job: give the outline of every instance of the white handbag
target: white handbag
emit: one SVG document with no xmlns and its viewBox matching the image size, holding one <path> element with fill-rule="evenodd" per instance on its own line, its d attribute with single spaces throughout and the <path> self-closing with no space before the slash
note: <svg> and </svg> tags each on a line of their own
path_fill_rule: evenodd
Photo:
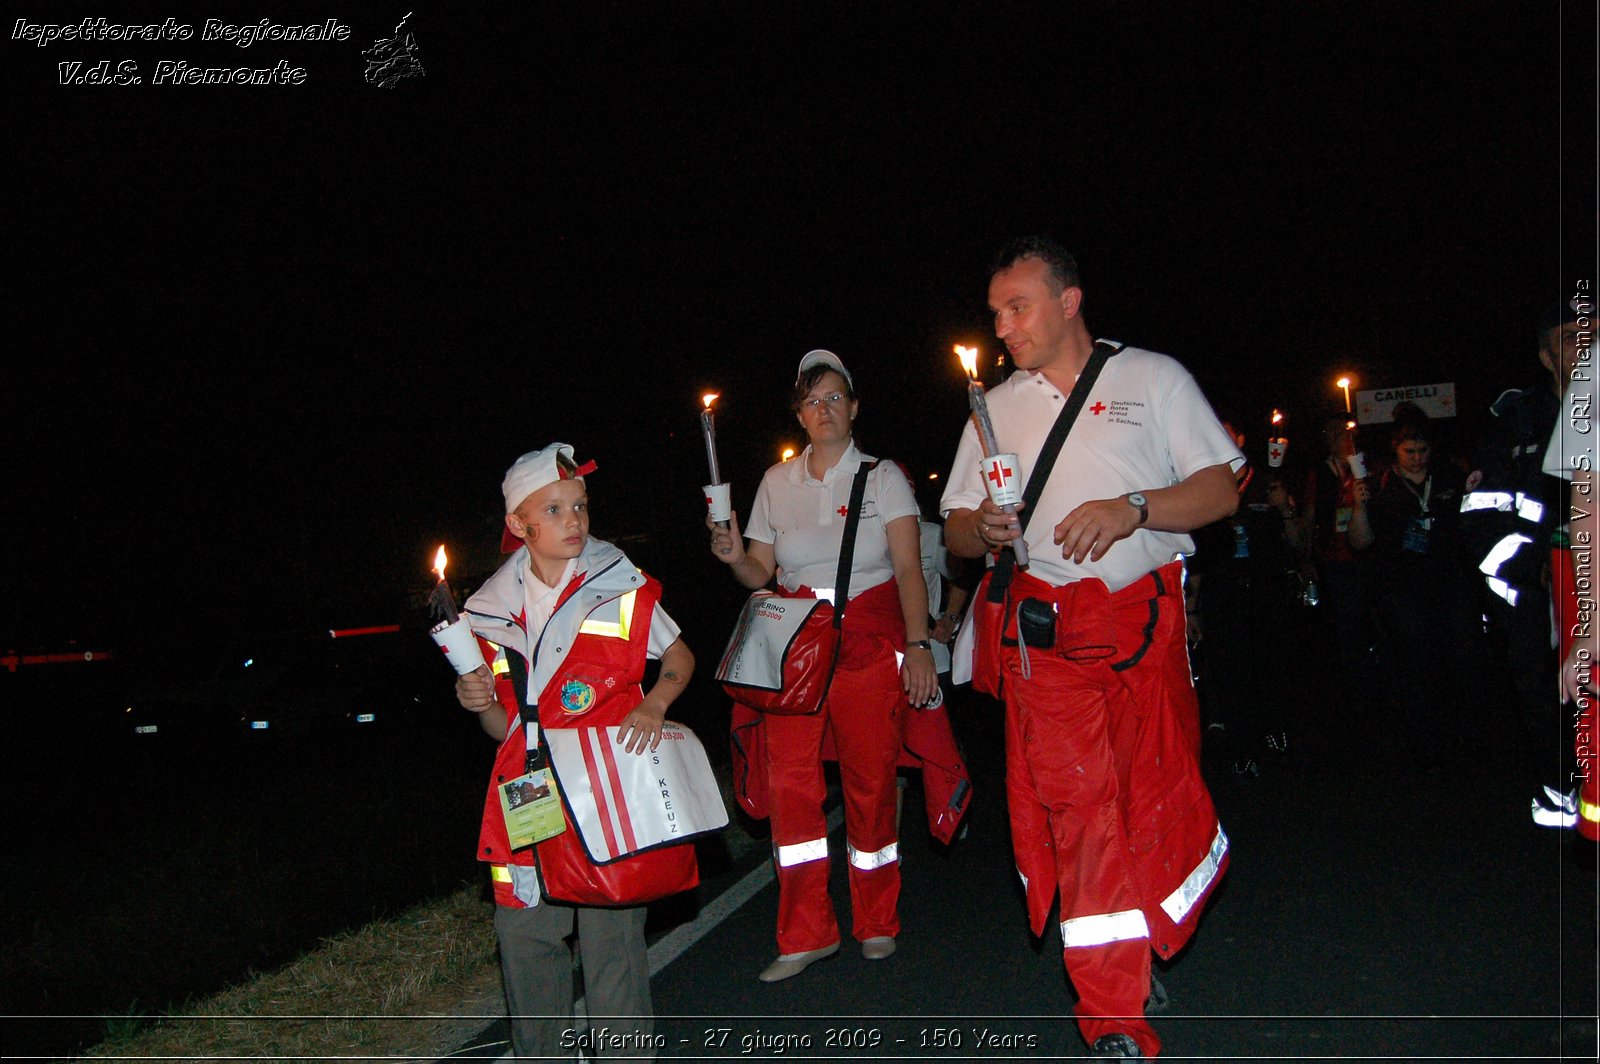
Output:
<svg viewBox="0 0 1600 1064">
<path fill-rule="evenodd" d="M 617 740 L 619 728 L 550 728 L 542 733 L 566 808 L 591 861 L 602 865 L 629 855 L 684 841 L 725 827 L 730 820 L 704 748 L 693 732 L 679 723 L 665 722 L 659 747 L 639 754 L 628 753 Z"/>
</svg>

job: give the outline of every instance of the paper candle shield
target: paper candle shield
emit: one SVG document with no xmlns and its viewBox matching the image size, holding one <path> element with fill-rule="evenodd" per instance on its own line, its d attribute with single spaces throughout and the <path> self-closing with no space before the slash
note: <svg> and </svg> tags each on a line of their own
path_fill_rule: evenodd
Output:
<svg viewBox="0 0 1600 1064">
<path fill-rule="evenodd" d="M 465 675 L 486 664 L 479 645 L 466 618 L 462 617 L 454 622 L 441 622 L 429 630 L 430 634 L 458 674 Z"/>
</svg>

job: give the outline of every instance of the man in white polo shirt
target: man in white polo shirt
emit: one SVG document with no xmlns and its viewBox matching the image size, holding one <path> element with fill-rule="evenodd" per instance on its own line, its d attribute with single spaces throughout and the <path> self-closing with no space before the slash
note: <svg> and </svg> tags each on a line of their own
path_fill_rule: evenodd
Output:
<svg viewBox="0 0 1600 1064">
<path fill-rule="evenodd" d="M 1188 531 L 1232 513 L 1238 504 L 1233 473 L 1245 460 L 1185 369 L 1164 354 L 1115 346 L 1050 471 L 1026 531 L 1028 569 L 993 568 L 974 596 L 958 657 L 976 635 L 975 683 L 1007 703 L 1008 803 L 1015 851 L 1034 932 L 1040 934 L 1058 890 L 1065 963 L 1078 994 L 1078 1024 L 1095 1057 L 1155 1057 L 1161 1043 L 1142 1015 L 1151 987 L 1151 949 L 1169 958 L 1186 942 L 1227 860 L 1227 844 L 1200 774 L 1198 708 L 1186 658 L 1181 556 L 1194 550 Z M 1083 296 L 1073 256 L 1047 237 L 1016 241 L 999 256 L 988 289 L 996 330 L 1018 372 L 987 396 L 1000 452 L 1017 454 L 1024 484 L 1032 474 L 1044 443 L 1096 346 L 1081 315 Z M 980 474 L 981 445 L 969 419 L 942 500 L 947 546 L 968 558 L 991 554 L 1023 535 L 1019 519 L 989 502 Z M 1028 618 L 1019 639 L 1019 611 Z M 957 660 L 958 681 L 969 662 Z"/>
</svg>

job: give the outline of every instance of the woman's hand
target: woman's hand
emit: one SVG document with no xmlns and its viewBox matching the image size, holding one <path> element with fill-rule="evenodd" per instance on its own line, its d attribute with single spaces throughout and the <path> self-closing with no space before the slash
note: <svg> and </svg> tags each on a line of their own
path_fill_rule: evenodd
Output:
<svg viewBox="0 0 1600 1064">
<path fill-rule="evenodd" d="M 915 647 L 907 647 L 901 665 L 901 675 L 902 685 L 908 700 L 914 708 L 925 706 L 933 700 L 938 687 L 938 679 L 931 650 Z"/>
<path fill-rule="evenodd" d="M 730 510 L 730 516 L 726 528 L 720 526 L 707 515 L 706 524 L 711 533 L 711 550 L 716 559 L 731 566 L 737 566 L 745 559 L 745 553 L 737 513 Z"/>
</svg>

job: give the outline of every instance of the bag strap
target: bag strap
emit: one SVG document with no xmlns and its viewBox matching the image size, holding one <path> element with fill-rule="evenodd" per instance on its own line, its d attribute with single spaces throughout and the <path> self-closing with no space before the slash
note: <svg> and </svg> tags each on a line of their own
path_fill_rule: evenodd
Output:
<svg viewBox="0 0 1600 1064">
<path fill-rule="evenodd" d="M 1024 534 L 1064 443 L 1106 362 L 1124 348 L 1102 340 L 1095 343 L 1090 358 L 1079 376 L 1043 444 L 1025 487 L 1023 499 L 1025 505 L 1020 516 L 1020 530 Z M 1015 562 L 1015 553 L 1009 547 L 1001 550 L 989 592 L 989 602 L 1000 602 L 1009 586 Z"/>
<path fill-rule="evenodd" d="M 847 600 L 855 543 L 867 478 L 879 462 L 875 461 L 868 463 L 859 463 L 852 486 L 845 527 L 841 544 L 839 566 L 836 576 L 835 587 L 833 628 L 840 629 Z"/>
</svg>

